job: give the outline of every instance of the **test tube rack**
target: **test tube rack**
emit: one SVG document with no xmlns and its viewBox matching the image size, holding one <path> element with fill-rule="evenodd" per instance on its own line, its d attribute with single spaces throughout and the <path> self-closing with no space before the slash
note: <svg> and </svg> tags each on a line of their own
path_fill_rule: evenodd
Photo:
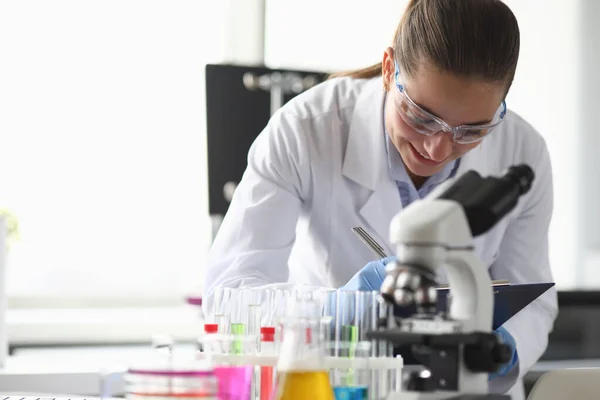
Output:
<svg viewBox="0 0 600 400">
<path fill-rule="evenodd" d="M 401 373 L 403 366 L 403 360 L 401 356 L 393 357 L 366 357 L 362 358 L 344 357 L 338 357 L 326 356 L 324 359 L 324 365 L 325 369 L 347 368 L 367 368 L 373 370 L 393 370 Z M 212 354 L 212 359 L 215 364 L 228 365 L 243 365 L 266 366 L 276 367 L 279 358 L 277 355 L 243 354 L 238 355 L 234 354 Z"/>
</svg>

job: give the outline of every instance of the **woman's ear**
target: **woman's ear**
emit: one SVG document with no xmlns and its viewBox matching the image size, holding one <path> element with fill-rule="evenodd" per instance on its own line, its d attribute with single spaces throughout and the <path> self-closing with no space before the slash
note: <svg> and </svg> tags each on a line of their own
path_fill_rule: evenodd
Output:
<svg viewBox="0 0 600 400">
<path fill-rule="evenodd" d="M 394 50 L 389 46 L 384 52 L 382 63 L 382 72 L 383 84 L 386 91 L 388 91 L 394 85 L 395 65 Z"/>
</svg>

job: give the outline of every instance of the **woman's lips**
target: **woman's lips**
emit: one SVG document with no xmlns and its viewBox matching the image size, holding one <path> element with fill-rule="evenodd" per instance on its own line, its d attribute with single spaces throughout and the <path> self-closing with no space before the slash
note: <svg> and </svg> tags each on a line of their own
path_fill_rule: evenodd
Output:
<svg viewBox="0 0 600 400">
<path fill-rule="evenodd" d="M 421 153 L 411 144 L 410 143 L 410 147 L 413 153 L 414 158 L 416 158 L 419 162 L 428 166 L 438 166 L 444 162 L 445 160 L 440 161 L 436 161 L 426 156 Z"/>
</svg>

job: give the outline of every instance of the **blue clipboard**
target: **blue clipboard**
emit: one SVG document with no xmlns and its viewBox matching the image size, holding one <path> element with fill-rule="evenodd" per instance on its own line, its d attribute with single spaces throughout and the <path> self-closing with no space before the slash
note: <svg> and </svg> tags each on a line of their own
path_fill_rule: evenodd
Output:
<svg viewBox="0 0 600 400">
<path fill-rule="evenodd" d="M 493 330 L 498 328 L 528 305 L 539 297 L 556 284 L 552 283 L 535 283 L 533 284 L 510 284 L 493 286 L 494 294 L 494 303 Z M 442 289 L 438 289 L 437 303 L 439 311 L 443 312 L 447 311 L 448 297 L 449 290 L 446 288 Z M 406 346 L 398 346 L 393 353 L 403 355 L 405 365 L 417 364 Z M 394 314 L 399 317 L 407 317 L 415 310 L 402 310 L 396 307 L 394 310 Z"/>
<path fill-rule="evenodd" d="M 499 327 L 548 290 L 556 284 L 552 283 L 535 283 L 531 284 L 498 285 L 493 287 L 494 293 L 494 303 L 493 330 Z M 438 309 L 446 311 L 447 309 L 448 289 L 438 289 Z"/>
<path fill-rule="evenodd" d="M 493 329 L 497 329 L 516 314 L 556 284 L 552 283 L 535 283 L 533 284 L 509 284 L 493 286 L 494 294 L 494 304 Z M 437 304 L 439 312 L 447 312 L 448 296 L 449 290 L 445 288 L 438 289 Z M 415 311 L 411 309 L 401 309 L 395 306 L 394 313 L 397 317 L 407 317 Z"/>
</svg>

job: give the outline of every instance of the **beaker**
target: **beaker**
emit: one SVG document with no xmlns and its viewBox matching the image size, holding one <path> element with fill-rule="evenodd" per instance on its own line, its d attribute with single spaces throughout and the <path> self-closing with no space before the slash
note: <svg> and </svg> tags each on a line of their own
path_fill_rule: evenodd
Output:
<svg viewBox="0 0 600 400">
<path fill-rule="evenodd" d="M 329 373 L 325 365 L 325 350 L 323 338 L 320 333 L 321 309 L 316 301 L 301 299 L 289 305 L 289 314 L 282 318 L 284 337 L 277 366 L 277 381 L 274 400 L 333 400 L 334 396 L 329 377 Z"/>
</svg>

